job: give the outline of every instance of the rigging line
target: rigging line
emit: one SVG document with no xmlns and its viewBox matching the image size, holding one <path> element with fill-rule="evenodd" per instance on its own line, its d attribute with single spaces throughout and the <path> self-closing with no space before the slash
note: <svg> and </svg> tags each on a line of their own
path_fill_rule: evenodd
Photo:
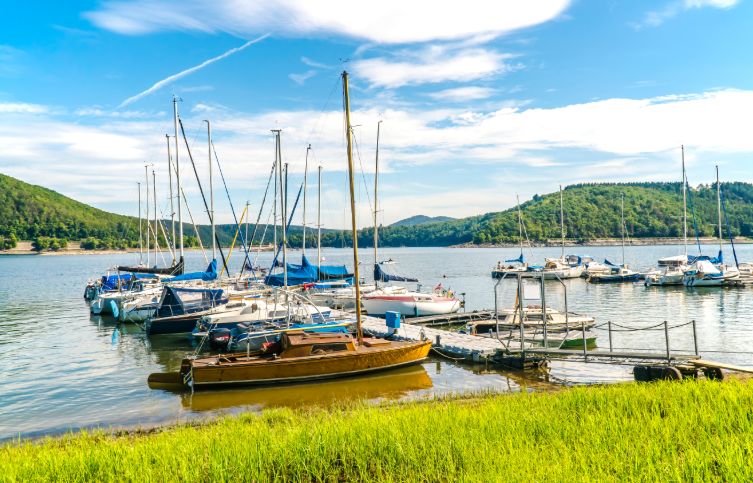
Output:
<svg viewBox="0 0 753 483">
<path fill-rule="evenodd" d="M 206 200 L 195 163 L 191 153 L 187 138 L 186 137 L 182 119 L 178 116 L 178 120 L 186 147 L 187 152 L 192 165 L 193 169 L 200 191 L 202 199 L 204 203 L 207 214 L 210 213 L 209 207 Z M 216 244 L 220 252 L 224 267 L 227 272 L 230 273 L 227 267 L 226 259 L 217 235 L 215 231 L 215 238 Z M 210 221 L 213 222 L 213 218 L 210 214 Z"/>
<path fill-rule="evenodd" d="M 687 195 L 688 200 L 690 205 L 692 218 L 693 222 L 693 227 L 695 234 L 699 255 L 702 255 L 699 234 L 696 219 L 693 201 L 692 198 L 692 191 L 690 187 L 689 183 L 687 179 L 687 175 L 686 173 L 684 182 L 686 183 Z"/>
<path fill-rule="evenodd" d="M 237 227 L 240 232 L 241 244 L 245 253 L 245 259 L 240 272 L 241 275 L 245 268 L 246 262 L 249 262 L 248 250 L 244 234 L 240 228 L 234 207 L 226 182 L 222 168 L 218 158 L 215 146 L 213 141 L 211 141 L 211 146 L 214 156 L 226 193 L 234 220 Z M 255 277 L 255 274 L 252 268 L 250 269 Z M 232 253 L 232 249 L 231 249 L 228 258 Z M 235 239 L 233 243 L 234 245 Z"/>
<path fill-rule="evenodd" d="M 734 243 L 730 225 L 728 219 L 726 207 L 726 198 L 720 186 L 720 197 L 722 201 L 722 207 L 724 215 L 725 222 L 733 253 L 733 255 L 735 262 L 736 268 L 739 268 L 739 264 Z"/>
<path fill-rule="evenodd" d="M 356 153 L 359 163 L 364 187 L 369 205 L 369 209 L 372 214 L 374 211 L 371 202 L 371 197 L 369 191 L 369 187 L 365 177 L 365 174 L 362 161 L 361 159 L 360 152 L 359 144 L 354 133 L 353 133 L 351 129 L 351 133 Z"/>
<path fill-rule="evenodd" d="M 300 187 L 290 214 L 287 221 L 282 219 L 282 223 L 286 223 L 285 230 L 289 232 L 292 222 L 298 203 L 300 199 L 303 188 L 303 183 L 301 183 Z M 276 248 L 276 252 L 274 257 L 272 266 L 269 272 L 271 274 L 276 265 L 279 254 L 282 249 L 282 240 Z M 284 260 L 284 263 L 287 264 L 287 260 Z"/>
<path fill-rule="evenodd" d="M 257 233 L 259 222 L 261 218 L 268 194 L 269 189 L 271 184 L 275 169 L 276 159 L 272 164 L 272 168 L 271 168 L 264 194 L 259 210 L 255 225 L 252 234 L 251 238 L 250 245 L 252 245 Z M 270 209 L 270 215 L 267 219 L 267 224 L 264 229 L 265 234 L 268 226 L 272 211 Z M 255 265 L 258 258 L 258 252 L 257 255 L 253 265 Z"/>
<path fill-rule="evenodd" d="M 253 264 L 258 266 L 258 259 L 260 255 L 262 246 L 266 235 L 267 230 L 269 226 L 272 215 L 272 210 L 270 209 L 267 219 L 258 247 L 255 258 Z"/>
<path fill-rule="evenodd" d="M 336 89 L 340 84 L 340 78 L 338 74 L 334 80 L 332 87 L 322 107 L 319 111 L 319 115 L 317 119 L 309 132 L 308 136 L 308 141 L 310 141 L 305 144 L 311 144 L 311 140 L 315 138 L 315 133 L 319 133 L 324 128 L 320 124 L 325 116 L 325 112 L 329 105 L 332 99 L 334 93 Z"/>
<path fill-rule="evenodd" d="M 200 234 L 196 225 L 186 198 L 185 193 L 182 187 L 181 187 L 180 191 L 187 211 L 196 235 L 200 249 L 201 249 L 204 260 L 205 258 L 205 263 L 209 263 L 208 257 L 206 256 L 206 252 L 202 243 Z"/>
</svg>

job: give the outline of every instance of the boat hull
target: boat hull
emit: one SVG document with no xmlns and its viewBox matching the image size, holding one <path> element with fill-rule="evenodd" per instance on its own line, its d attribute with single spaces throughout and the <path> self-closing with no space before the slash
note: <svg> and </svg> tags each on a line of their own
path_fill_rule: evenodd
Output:
<svg viewBox="0 0 753 483">
<path fill-rule="evenodd" d="M 432 344 L 429 340 L 419 342 L 392 342 L 389 347 L 359 347 L 357 351 L 315 356 L 258 360 L 250 360 L 245 363 L 235 361 L 231 363 L 200 364 L 196 361 L 185 360 L 180 370 L 185 381 L 189 377 L 195 388 L 206 387 L 243 385 L 263 385 L 302 382 L 352 376 L 419 363 L 427 358 Z"/>
<path fill-rule="evenodd" d="M 398 312 L 407 317 L 413 317 L 431 315 L 440 315 L 454 313 L 460 309 L 460 301 L 455 299 L 449 299 L 428 301 L 416 300 L 410 297 L 388 296 L 364 298 L 362 300 L 362 305 L 369 315 L 378 316 L 384 316 L 386 312 Z"/>
</svg>

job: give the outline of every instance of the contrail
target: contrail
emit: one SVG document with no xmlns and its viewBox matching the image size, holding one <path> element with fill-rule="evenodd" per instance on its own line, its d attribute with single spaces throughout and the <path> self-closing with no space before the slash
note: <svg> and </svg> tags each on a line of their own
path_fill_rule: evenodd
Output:
<svg viewBox="0 0 753 483">
<path fill-rule="evenodd" d="M 251 45 L 261 41 L 271 35 L 268 33 L 249 41 L 239 47 L 231 49 L 220 55 L 207 60 L 197 65 L 170 76 L 157 82 L 149 88 L 123 101 L 118 107 L 118 109 L 122 108 L 158 90 L 166 85 L 197 71 L 209 65 L 232 55 L 245 49 Z"/>
</svg>

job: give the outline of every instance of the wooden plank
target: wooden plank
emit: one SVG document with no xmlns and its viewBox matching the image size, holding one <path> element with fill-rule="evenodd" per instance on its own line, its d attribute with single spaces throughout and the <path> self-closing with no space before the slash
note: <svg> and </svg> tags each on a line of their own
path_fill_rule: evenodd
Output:
<svg viewBox="0 0 753 483">
<path fill-rule="evenodd" d="M 738 372 L 749 373 L 753 374 L 753 368 L 738 366 L 721 362 L 712 361 L 700 359 L 689 361 L 689 362 L 697 367 L 702 367 L 724 369 L 733 371 Z"/>
</svg>

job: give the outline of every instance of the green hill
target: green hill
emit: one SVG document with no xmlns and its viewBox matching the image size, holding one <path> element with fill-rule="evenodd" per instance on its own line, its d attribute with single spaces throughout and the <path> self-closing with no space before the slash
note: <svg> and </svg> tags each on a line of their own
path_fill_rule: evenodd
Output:
<svg viewBox="0 0 753 483">
<path fill-rule="evenodd" d="M 628 183 L 624 184 L 580 184 L 566 187 L 564 193 L 566 234 L 569 239 L 583 242 L 603 238 L 616 238 L 620 236 L 620 198 L 624 194 L 627 231 L 634 238 L 682 236 L 682 199 L 680 183 Z M 26 183 L 8 176 L 0 175 L 0 238 L 14 234 L 17 239 L 36 239 L 40 237 L 53 237 L 71 240 L 95 239 L 99 247 L 135 247 L 138 243 L 138 218 L 106 212 L 76 201 L 48 189 Z M 517 209 L 513 208 L 504 211 L 466 218 L 415 224 L 400 223 L 380 228 L 380 245 L 385 246 L 445 246 L 468 243 L 515 243 L 518 239 Z M 530 240 L 538 242 L 559 239 L 559 193 L 536 195 L 521 206 L 526 231 Z M 736 236 L 753 237 L 753 184 L 733 182 L 721 184 L 731 231 Z M 714 186 L 702 185 L 689 190 L 689 231 L 691 238 L 696 231 L 702 236 L 714 236 L 716 232 L 716 192 Z M 323 230 L 323 246 L 338 246 L 350 245 L 350 235 L 340 230 Z M 235 232 L 235 225 L 218 225 L 218 232 L 222 245 L 229 245 Z M 359 231 L 359 246 L 372 246 L 373 228 Z M 301 246 L 301 227 L 292 227 L 289 240 L 292 246 Z M 192 225 L 184 224 L 187 246 L 197 245 Z M 205 246 L 209 244 L 209 226 L 198 227 Z M 315 229 L 307 232 L 307 244 L 315 247 Z M 268 244 L 272 238 L 271 227 L 265 240 Z M 260 225 L 259 235 L 265 226 Z"/>
<path fill-rule="evenodd" d="M 625 196 L 625 215 L 628 235 L 635 238 L 650 237 L 682 237 L 682 183 L 627 183 L 623 184 L 580 184 L 566 187 L 563 194 L 565 207 L 565 222 L 567 238 L 583 242 L 595 239 L 620 237 L 620 197 Z M 439 223 L 407 226 L 391 226 L 380 229 L 380 244 L 387 246 L 445 246 L 468 243 L 513 243 L 518 241 L 517 208 L 504 211 Z M 559 215 L 559 192 L 536 196 L 521 205 L 525 227 L 531 241 L 557 240 L 560 236 Z M 753 236 L 753 184 L 733 182 L 722 184 L 731 231 L 736 236 Z M 689 236 L 693 237 L 696 229 L 701 236 L 714 236 L 716 232 L 717 210 L 715 186 L 702 185 L 689 190 Z M 359 234 L 359 246 L 370 246 L 373 230 L 368 229 Z"/>
<path fill-rule="evenodd" d="M 411 226 L 429 223 L 443 222 L 448 221 L 452 221 L 455 219 L 450 217 L 444 216 L 440 216 L 432 217 L 424 215 L 416 215 L 393 223 L 388 226 Z"/>
</svg>

